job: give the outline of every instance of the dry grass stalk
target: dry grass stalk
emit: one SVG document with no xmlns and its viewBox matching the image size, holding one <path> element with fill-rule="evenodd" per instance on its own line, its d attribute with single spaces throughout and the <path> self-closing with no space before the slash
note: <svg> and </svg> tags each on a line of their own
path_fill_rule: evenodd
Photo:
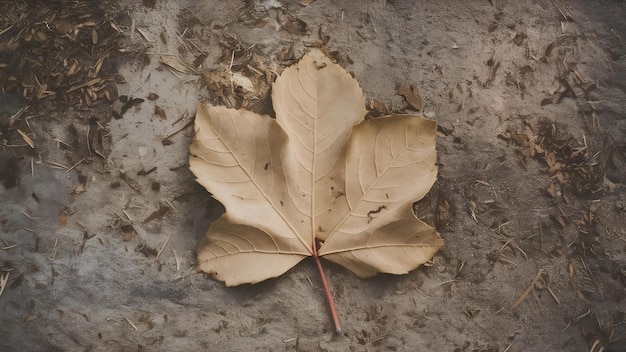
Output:
<svg viewBox="0 0 626 352">
<path fill-rule="evenodd" d="M 125 317 L 124 318 L 131 327 L 136 331 L 138 331 L 138 329 L 136 325 L 129 319 Z"/>
<path fill-rule="evenodd" d="M 1 296 L 8 281 L 10 274 L 10 272 L 7 272 L 5 276 L 5 274 L 0 275 L 0 296 Z"/>
<path fill-rule="evenodd" d="M 155 259 L 157 262 L 159 258 L 164 249 L 165 249 L 173 234 L 174 233 L 170 233 L 170 234 L 165 242 L 161 248 L 158 252 Z"/>
<path fill-rule="evenodd" d="M 537 273 L 533 279 L 530 284 L 518 299 L 513 304 L 510 309 L 513 309 L 523 302 L 532 290 L 544 271 L 542 267 Z"/>
</svg>

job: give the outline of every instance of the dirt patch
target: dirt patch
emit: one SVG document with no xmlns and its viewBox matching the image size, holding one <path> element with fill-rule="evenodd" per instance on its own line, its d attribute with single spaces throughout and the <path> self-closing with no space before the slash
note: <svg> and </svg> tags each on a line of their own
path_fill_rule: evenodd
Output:
<svg viewBox="0 0 626 352">
<path fill-rule="evenodd" d="M 87 50 L 75 58 L 86 71 L 80 82 L 61 81 L 55 97 L 44 95 L 38 109 L 32 91 L 6 85 L 0 110 L 2 200 L 0 204 L 0 273 L 4 289 L 0 298 L 2 350 L 119 350 L 328 351 L 345 350 L 526 351 L 530 350 L 619 351 L 626 348 L 624 321 L 626 276 L 625 109 L 626 46 L 625 7 L 621 2 L 539 1 L 464 3 L 390 1 L 367 3 L 317 1 L 306 7 L 296 2 L 263 1 L 103 3 L 96 22 L 120 29 L 97 37 L 125 38 L 122 56 L 110 57 L 100 74 L 117 92 L 107 98 L 101 89 L 89 106 L 89 85 L 67 92 L 74 85 L 90 81 L 89 73 L 99 59 Z M 446 243 L 432 263 L 403 276 L 382 275 L 362 281 L 341 267 L 324 263 L 345 331 L 334 335 L 314 263 L 306 261 L 278 279 L 229 289 L 194 270 L 196 247 L 209 223 L 224 211 L 194 180 L 186 163 L 197 99 L 271 114 L 270 87 L 277 74 L 312 46 L 323 48 L 361 82 L 372 117 L 388 111 L 418 111 L 438 122 L 439 179 L 427 197 L 415 206 L 419 217 L 436 226 Z M 5 40 L 13 23 L 33 30 L 33 41 L 48 29 L 35 17 L 3 17 L 0 38 Z M 0 67 L 7 77 L 19 71 L 4 48 Z M 43 52 L 33 52 L 28 72 L 34 72 Z M 49 16 L 63 12 L 38 3 Z M 67 17 L 78 26 L 80 15 Z M 53 45 L 43 53 L 59 53 Z M 14 114 L 29 105 L 17 119 Z"/>
</svg>

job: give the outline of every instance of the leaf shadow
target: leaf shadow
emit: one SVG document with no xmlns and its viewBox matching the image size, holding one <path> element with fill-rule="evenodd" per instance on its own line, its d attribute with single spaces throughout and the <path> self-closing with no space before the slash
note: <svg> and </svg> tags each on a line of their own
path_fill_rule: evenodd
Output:
<svg viewBox="0 0 626 352">
<path fill-rule="evenodd" d="M 211 194 L 198 184 L 194 182 L 190 190 L 180 195 L 174 200 L 185 203 L 189 212 L 188 219 L 193 223 L 193 236 L 198 246 L 201 244 L 211 223 L 216 220 L 223 214 L 225 213 L 225 208 L 220 202 L 213 198 Z"/>
<path fill-rule="evenodd" d="M 380 297 L 394 293 L 398 290 L 398 286 L 403 284 L 406 280 L 410 280 L 409 276 L 412 274 L 398 275 L 382 273 L 371 278 L 362 280 L 363 281 L 362 285 L 363 285 L 362 289 L 373 297 Z"/>
<path fill-rule="evenodd" d="M 348 270 L 337 264 L 324 260 L 323 265 L 331 290 L 337 299 L 342 299 L 342 295 L 351 295 L 350 292 L 357 291 L 361 292 L 366 297 L 373 299 L 379 299 L 386 296 L 394 295 L 407 290 L 418 289 L 435 274 L 432 267 L 422 266 L 405 274 L 399 275 L 384 273 L 380 273 L 373 277 L 367 278 L 359 278 Z M 315 283 L 321 285 L 317 277 Z M 311 261 L 312 269 L 315 264 Z"/>
<path fill-rule="evenodd" d="M 410 273 L 406 275 L 399 275 L 380 273 L 373 277 L 369 278 L 359 278 L 347 269 L 335 263 L 325 260 L 321 261 L 329 283 L 336 295 L 341 296 L 345 290 L 342 286 L 351 286 L 350 290 L 359 290 L 365 292 L 368 297 L 380 297 L 396 291 L 399 284 L 406 280 Z M 320 279 L 316 277 L 316 283 L 321 284 Z M 311 260 L 311 264 L 314 268 L 315 265 Z"/>
<path fill-rule="evenodd" d="M 278 278 L 273 278 L 254 284 L 245 284 L 237 286 L 231 287 L 229 289 L 234 299 L 240 304 L 244 307 L 254 304 L 251 302 L 257 301 L 264 298 L 267 294 L 271 294 L 275 291 L 278 284 L 279 280 Z"/>
</svg>

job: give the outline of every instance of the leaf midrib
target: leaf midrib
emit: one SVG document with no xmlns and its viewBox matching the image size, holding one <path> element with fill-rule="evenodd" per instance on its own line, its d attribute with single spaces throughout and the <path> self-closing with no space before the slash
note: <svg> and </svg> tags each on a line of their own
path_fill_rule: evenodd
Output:
<svg viewBox="0 0 626 352">
<path fill-rule="evenodd" d="M 312 166 L 310 183 L 311 181 L 311 203 L 310 207 L 311 239 L 311 250 L 314 256 L 318 257 L 318 253 L 316 241 L 316 224 L 315 207 L 316 191 L 315 187 L 316 177 L 317 145 L 317 137 L 318 103 L 319 89 L 315 75 L 311 75 L 307 69 L 307 73 L 314 80 L 316 89 L 315 93 L 314 102 L 313 130 L 313 149 Z"/>
</svg>

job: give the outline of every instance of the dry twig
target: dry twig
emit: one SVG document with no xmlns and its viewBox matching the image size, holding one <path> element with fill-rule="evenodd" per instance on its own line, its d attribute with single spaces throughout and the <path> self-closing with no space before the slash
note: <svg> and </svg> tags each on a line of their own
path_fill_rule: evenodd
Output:
<svg viewBox="0 0 626 352">
<path fill-rule="evenodd" d="M 510 309 L 513 309 L 523 302 L 528 295 L 534 287 L 544 271 L 542 267 L 537 273 L 533 279 L 530 284 L 522 294 L 513 304 Z"/>
<path fill-rule="evenodd" d="M 5 274 L 1 274 L 0 277 L 0 296 L 1 296 L 8 281 L 10 274 L 10 272 L 7 272 L 5 276 Z"/>
</svg>

